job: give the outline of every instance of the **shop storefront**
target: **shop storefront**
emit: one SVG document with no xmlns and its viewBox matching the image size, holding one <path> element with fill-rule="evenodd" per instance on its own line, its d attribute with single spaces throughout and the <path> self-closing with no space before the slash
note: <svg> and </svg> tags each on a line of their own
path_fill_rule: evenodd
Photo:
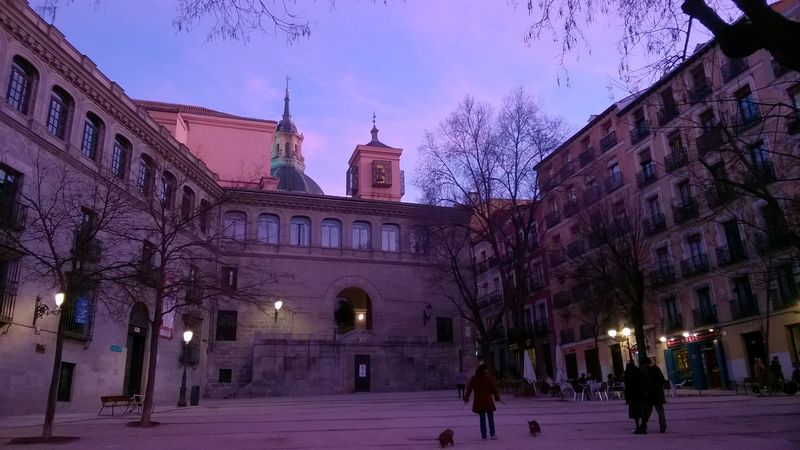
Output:
<svg viewBox="0 0 800 450">
<path fill-rule="evenodd" d="M 720 339 L 720 334 L 717 330 L 689 334 L 682 337 L 672 338 L 666 341 L 667 349 L 664 353 L 667 376 L 671 383 L 676 384 L 684 383 L 698 389 L 720 388 L 728 387 L 728 376 L 724 349 Z"/>
</svg>

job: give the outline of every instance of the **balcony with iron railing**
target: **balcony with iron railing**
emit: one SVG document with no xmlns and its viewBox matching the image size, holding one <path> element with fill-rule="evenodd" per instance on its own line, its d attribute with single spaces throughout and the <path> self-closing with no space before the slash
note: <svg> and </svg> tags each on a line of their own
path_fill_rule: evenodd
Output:
<svg viewBox="0 0 800 450">
<path fill-rule="evenodd" d="M 579 332 L 580 340 L 593 339 L 596 334 L 595 326 L 591 324 L 581 324 L 579 327 Z"/>
<path fill-rule="evenodd" d="M 698 254 L 681 261 L 681 269 L 683 278 L 691 278 L 701 274 L 709 272 L 710 268 L 707 254 Z"/>
<path fill-rule="evenodd" d="M 707 97 L 711 94 L 712 90 L 710 83 L 708 79 L 704 78 L 703 80 L 695 84 L 693 88 L 688 91 L 689 102 L 692 104 L 696 104 L 701 102 Z"/>
<path fill-rule="evenodd" d="M 658 112 L 658 120 L 659 126 L 664 126 L 677 117 L 679 113 L 677 104 L 672 103 L 666 103 Z"/>
<path fill-rule="evenodd" d="M 575 174 L 577 166 L 574 161 L 568 161 L 563 165 L 559 171 L 560 180 L 562 181 L 566 180 Z"/>
<path fill-rule="evenodd" d="M 563 345 L 575 342 L 575 332 L 574 328 L 568 328 L 560 330 L 560 341 L 561 345 Z"/>
<path fill-rule="evenodd" d="M 741 299 L 734 298 L 734 299 L 730 301 L 730 306 L 733 320 L 735 320 L 754 316 L 760 314 L 756 295 L 748 296 Z"/>
<path fill-rule="evenodd" d="M 610 193 L 621 187 L 624 183 L 623 177 L 621 172 L 616 172 L 611 175 L 605 179 L 605 188 L 607 193 Z"/>
<path fill-rule="evenodd" d="M 681 149 L 673 150 L 672 152 L 665 156 L 664 165 L 666 172 L 670 173 L 687 164 L 688 162 L 688 157 L 685 149 Z"/>
<path fill-rule="evenodd" d="M 640 189 L 654 182 L 658 179 L 657 168 L 655 164 L 651 161 L 646 165 L 643 166 L 643 170 L 636 173 L 637 185 Z"/>
<path fill-rule="evenodd" d="M 700 327 L 712 325 L 716 325 L 718 322 L 718 318 L 716 305 L 712 304 L 704 307 L 698 308 L 693 310 L 693 318 L 695 327 Z"/>
<path fill-rule="evenodd" d="M 651 130 L 650 127 L 650 122 L 647 120 L 639 120 L 630 131 L 631 144 L 634 145 L 640 142 L 650 135 Z"/>
<path fill-rule="evenodd" d="M 732 246 L 728 245 L 717 247 L 716 250 L 717 262 L 719 267 L 723 267 L 735 264 L 747 260 L 747 255 L 746 248 L 741 244 Z"/>
<path fill-rule="evenodd" d="M 734 58 L 729 60 L 729 62 L 725 64 L 721 67 L 721 72 L 723 81 L 727 83 L 736 77 L 741 74 L 749 68 L 749 64 L 745 58 Z"/>
<path fill-rule="evenodd" d="M 682 314 L 678 313 L 673 316 L 668 315 L 665 318 L 664 329 L 664 333 L 672 333 L 683 330 L 684 328 Z"/>
<path fill-rule="evenodd" d="M 585 167 L 593 162 L 595 158 L 594 149 L 590 147 L 581 152 L 579 156 L 579 163 L 581 168 Z"/>
<path fill-rule="evenodd" d="M 676 278 L 676 275 L 672 264 L 666 263 L 662 263 L 651 272 L 649 278 L 652 287 L 657 288 L 665 286 L 675 282 Z"/>
<path fill-rule="evenodd" d="M 788 286 L 788 290 L 782 290 L 776 289 L 772 290 L 771 297 L 773 308 L 773 310 L 778 310 L 791 307 L 798 305 L 798 287 L 796 282 L 793 279 Z"/>
<path fill-rule="evenodd" d="M 706 186 L 706 197 L 709 207 L 715 207 L 724 205 L 738 197 L 738 191 L 724 179 L 713 180 L 709 185 Z"/>
<path fill-rule="evenodd" d="M 27 214 L 27 207 L 16 200 L 9 199 L 6 197 L 0 197 L 0 228 L 6 230 L 18 232 L 24 230 Z"/>
<path fill-rule="evenodd" d="M 553 227 L 561 221 L 562 219 L 560 211 L 550 211 L 545 217 L 545 222 L 548 228 L 552 228 Z"/>
<path fill-rule="evenodd" d="M 479 297 L 478 302 L 478 307 L 486 307 L 502 302 L 502 293 L 500 290 L 496 290 L 487 293 Z"/>
<path fill-rule="evenodd" d="M 571 258 L 575 258 L 581 255 L 585 252 L 585 244 L 583 239 L 577 239 L 567 245 L 566 251 L 567 255 Z"/>
<path fill-rule="evenodd" d="M 792 244 L 790 236 L 785 233 L 778 230 L 772 231 L 759 231 L 754 234 L 755 247 L 758 254 L 764 255 L 784 249 L 791 246 Z"/>
<path fill-rule="evenodd" d="M 677 202 L 673 203 L 672 207 L 674 223 L 678 224 L 683 223 L 697 216 L 699 212 L 699 207 L 696 200 L 692 198 L 681 199 Z"/>
<path fill-rule="evenodd" d="M 643 223 L 643 230 L 646 236 L 651 236 L 656 234 L 666 229 L 666 218 L 664 214 L 659 212 L 648 216 L 644 218 Z"/>
<path fill-rule="evenodd" d="M 571 302 L 571 297 L 569 291 L 564 290 L 553 294 L 552 299 L 554 308 L 563 308 L 568 306 Z"/>
<path fill-rule="evenodd" d="M 717 125 L 718 126 L 713 126 L 704 130 L 702 134 L 696 138 L 695 143 L 699 154 L 702 158 L 709 153 L 719 150 L 723 145 L 725 141 L 722 128 L 721 126 Z"/>
<path fill-rule="evenodd" d="M 579 206 L 577 199 L 573 199 L 566 202 L 563 209 L 563 214 L 564 218 L 568 218 L 574 215 L 578 212 Z"/>
<path fill-rule="evenodd" d="M 595 184 L 583 191 L 582 196 L 582 201 L 584 205 L 591 205 L 595 203 L 601 199 L 603 195 L 601 188 Z"/>
<path fill-rule="evenodd" d="M 558 180 L 557 175 L 552 175 L 552 176 L 545 178 L 544 179 L 542 183 L 542 190 L 545 191 L 549 191 L 555 188 L 558 184 Z"/>
<path fill-rule="evenodd" d="M 99 263 L 102 255 L 102 242 L 98 239 L 89 235 L 90 232 L 82 228 L 78 228 L 74 233 L 73 244 L 71 251 L 73 258 L 82 263 L 90 263 L 94 264 Z"/>
<path fill-rule="evenodd" d="M 602 137 L 599 143 L 599 147 L 601 152 L 605 152 L 617 144 L 616 132 L 613 130 L 608 132 L 605 136 Z"/>
</svg>

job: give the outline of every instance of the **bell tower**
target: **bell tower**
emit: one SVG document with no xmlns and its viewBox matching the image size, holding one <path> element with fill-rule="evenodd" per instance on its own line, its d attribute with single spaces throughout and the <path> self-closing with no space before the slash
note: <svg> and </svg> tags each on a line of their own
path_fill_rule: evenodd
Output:
<svg viewBox="0 0 800 450">
<path fill-rule="evenodd" d="M 373 126 L 371 130 L 372 139 L 369 143 L 362 145 L 357 145 L 349 161 L 349 167 L 347 173 L 347 195 L 359 199 L 383 200 L 399 202 L 404 194 L 404 174 L 400 167 L 400 158 L 402 149 L 389 146 L 379 141 L 375 114 L 373 114 Z"/>
</svg>

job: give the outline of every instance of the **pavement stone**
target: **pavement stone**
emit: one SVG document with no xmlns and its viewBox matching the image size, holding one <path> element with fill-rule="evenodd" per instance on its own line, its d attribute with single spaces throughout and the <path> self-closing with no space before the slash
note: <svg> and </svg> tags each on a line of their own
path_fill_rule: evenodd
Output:
<svg viewBox="0 0 800 450">
<path fill-rule="evenodd" d="M 184 408 L 162 405 L 157 408 L 153 418 L 161 425 L 146 429 L 125 426 L 137 415 L 98 416 L 94 413 L 56 415 L 56 435 L 81 437 L 63 444 L 11 446 L 6 448 L 46 449 L 311 449 L 439 449 L 436 438 L 443 429 L 450 428 L 455 431 L 455 449 L 576 449 L 587 448 L 634 449 L 800 449 L 800 396 L 775 396 L 733 395 L 728 391 L 704 391 L 702 397 L 695 391 L 669 398 L 666 407 L 668 430 L 666 434 L 658 434 L 657 416 L 652 417 L 649 435 L 633 435 L 625 404 L 621 400 L 581 402 L 563 401 L 556 397 L 504 397 L 496 412 L 497 440 L 481 441 L 477 418 L 452 390 L 399 393 L 365 393 L 344 395 L 216 400 L 204 400 L 200 406 Z M 35 436 L 40 432 L 42 415 L 0 417 L 0 442 L 7 443 L 12 437 Z M 535 418 L 544 430 L 538 437 L 530 436 L 526 421 Z"/>
</svg>

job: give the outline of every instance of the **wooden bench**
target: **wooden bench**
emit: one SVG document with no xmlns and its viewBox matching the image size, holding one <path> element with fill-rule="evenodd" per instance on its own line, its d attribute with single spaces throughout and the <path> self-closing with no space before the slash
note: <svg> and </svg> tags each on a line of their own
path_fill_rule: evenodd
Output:
<svg viewBox="0 0 800 450">
<path fill-rule="evenodd" d="M 104 408 L 109 407 L 112 409 L 112 416 L 114 416 L 114 411 L 116 407 L 124 407 L 126 413 L 130 409 L 132 402 L 132 397 L 125 395 L 111 395 L 107 396 L 100 396 L 101 408 L 97 415 L 100 415 Z"/>
</svg>

